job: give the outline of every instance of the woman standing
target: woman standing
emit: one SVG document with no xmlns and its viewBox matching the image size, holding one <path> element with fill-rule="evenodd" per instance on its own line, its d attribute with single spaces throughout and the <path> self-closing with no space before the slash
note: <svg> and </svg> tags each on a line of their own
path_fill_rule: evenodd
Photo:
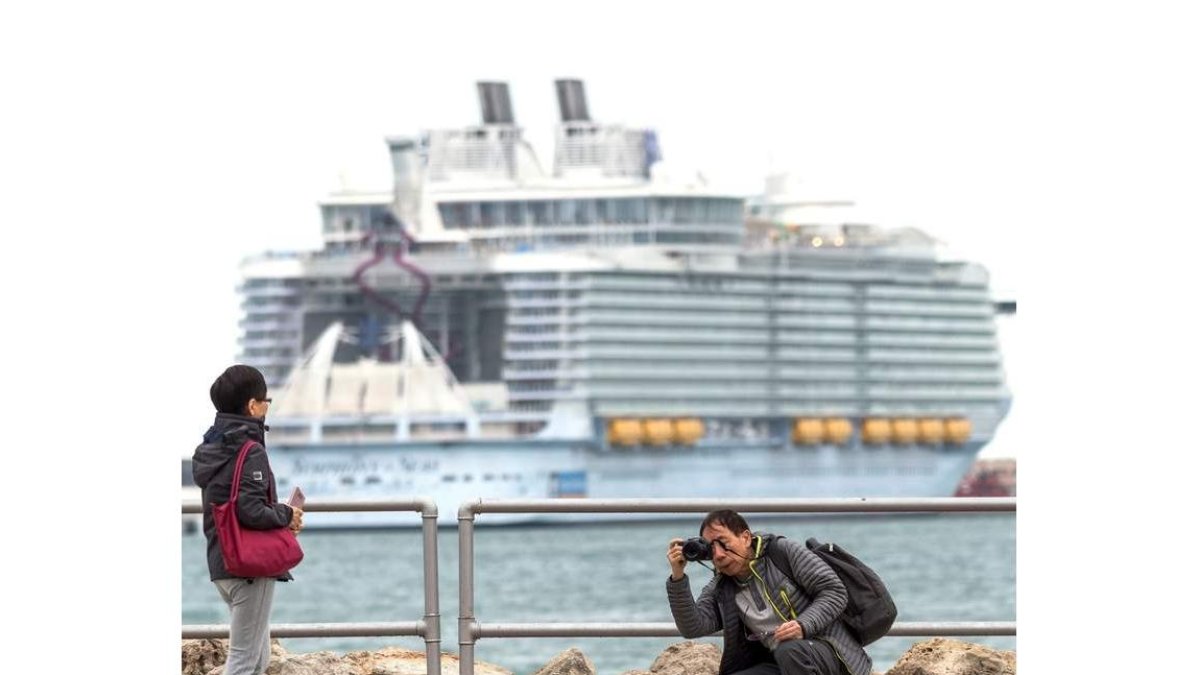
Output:
<svg viewBox="0 0 1200 675">
<path fill-rule="evenodd" d="M 231 612 L 229 653 L 225 666 L 225 675 L 257 675 L 265 672 L 270 658 L 269 618 L 276 581 L 292 580 L 290 572 L 278 578 L 241 578 L 231 575 L 224 566 L 211 506 L 229 501 L 238 454 L 246 440 L 255 442 L 245 460 L 238 492 L 237 517 L 243 527 L 262 530 L 289 527 L 295 535 L 302 527 L 303 510 L 273 500 L 275 485 L 264 443 L 265 419 L 270 403 L 264 377 L 257 369 L 244 365 L 234 365 L 225 370 L 211 385 L 210 397 L 217 411 L 215 420 L 194 453 L 192 460 L 194 482 L 202 489 L 203 526 L 207 541 L 207 559 L 210 577 Z"/>
</svg>

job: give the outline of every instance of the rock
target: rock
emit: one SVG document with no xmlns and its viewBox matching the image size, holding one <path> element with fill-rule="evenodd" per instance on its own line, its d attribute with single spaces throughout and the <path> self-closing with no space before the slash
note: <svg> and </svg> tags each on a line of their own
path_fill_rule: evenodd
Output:
<svg viewBox="0 0 1200 675">
<path fill-rule="evenodd" d="M 360 651 L 347 653 L 342 659 L 355 667 L 354 675 L 426 675 L 427 669 L 424 651 L 420 651 L 392 647 L 374 651 Z M 441 657 L 441 675 L 459 675 L 460 663 L 458 656 L 442 652 Z M 490 663 L 476 660 L 474 670 L 477 675 L 513 675 L 511 671 Z"/>
<path fill-rule="evenodd" d="M 637 669 L 631 670 L 623 672 L 621 675 L 654 675 L 651 671 Z"/>
<path fill-rule="evenodd" d="M 943 638 L 935 638 L 914 645 L 899 659 L 886 675 L 1016 675 L 1016 652 L 994 649 L 981 645 Z"/>
<path fill-rule="evenodd" d="M 596 675 L 596 670 L 591 660 L 577 648 L 573 647 L 560 653 L 552 658 L 547 664 L 537 671 L 534 675 Z"/>
<path fill-rule="evenodd" d="M 374 652 L 366 651 L 350 652 L 343 656 L 327 651 L 305 654 L 289 654 L 277 640 L 272 640 L 271 656 L 266 675 L 427 675 L 425 652 L 399 648 L 385 648 Z M 184 640 L 182 644 L 182 675 L 224 675 L 224 666 L 228 652 L 228 640 L 211 640 Z M 459 675 L 459 658 L 453 654 L 441 653 L 441 675 Z M 513 675 L 512 671 L 483 661 L 476 661 L 475 668 L 476 675 Z"/>
<path fill-rule="evenodd" d="M 721 651 L 715 644 L 686 641 L 671 645 L 660 654 L 651 665 L 650 672 L 656 675 L 716 675 L 720 669 Z"/>
<path fill-rule="evenodd" d="M 228 646 L 228 640 L 206 639 L 182 640 L 182 675 L 206 675 L 216 667 L 224 664 L 227 658 Z"/>
<path fill-rule="evenodd" d="M 294 655 L 286 655 L 283 659 L 277 660 L 273 658 L 268 667 L 265 675 L 360 675 L 360 671 L 352 664 L 343 660 L 344 659 L 331 651 L 322 651 L 313 653 Z"/>
</svg>

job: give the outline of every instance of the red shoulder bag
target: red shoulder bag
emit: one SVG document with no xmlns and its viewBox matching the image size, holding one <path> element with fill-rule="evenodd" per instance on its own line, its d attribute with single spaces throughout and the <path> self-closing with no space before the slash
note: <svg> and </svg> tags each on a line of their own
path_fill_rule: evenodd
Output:
<svg viewBox="0 0 1200 675">
<path fill-rule="evenodd" d="M 280 577 L 302 561 L 303 553 L 296 536 L 286 527 L 264 530 L 244 528 L 237 518 L 237 501 L 244 462 L 250 450 L 256 443 L 249 440 L 244 443 L 239 452 L 229 499 L 225 504 L 213 504 L 212 511 L 219 543 L 225 566 L 230 574 L 240 577 Z M 269 496 L 271 503 L 276 500 L 273 480 L 269 485 Z"/>
</svg>

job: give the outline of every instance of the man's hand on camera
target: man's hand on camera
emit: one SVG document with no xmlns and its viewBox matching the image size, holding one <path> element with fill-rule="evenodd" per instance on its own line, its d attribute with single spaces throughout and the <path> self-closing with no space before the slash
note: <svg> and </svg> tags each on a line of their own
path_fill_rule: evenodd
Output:
<svg viewBox="0 0 1200 675">
<path fill-rule="evenodd" d="M 671 579 L 676 580 L 683 578 L 686 561 L 683 556 L 682 544 L 684 540 L 680 538 L 675 538 L 670 541 L 668 549 L 667 558 L 671 568 Z"/>
</svg>

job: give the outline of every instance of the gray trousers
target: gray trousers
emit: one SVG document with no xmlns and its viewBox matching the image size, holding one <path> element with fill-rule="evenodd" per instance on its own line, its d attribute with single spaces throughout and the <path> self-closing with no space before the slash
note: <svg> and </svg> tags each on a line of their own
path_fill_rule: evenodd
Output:
<svg viewBox="0 0 1200 675">
<path fill-rule="evenodd" d="M 758 665 L 739 671 L 733 675 L 838 675 L 844 672 L 832 646 L 822 640 L 816 639 L 794 639 L 781 642 L 772 653 L 775 663 Z"/>
<path fill-rule="evenodd" d="M 225 675 L 260 675 L 266 671 L 270 658 L 269 618 L 276 580 L 272 578 L 256 578 L 249 582 L 245 579 L 222 579 L 214 581 L 218 591 L 231 610 L 229 653 L 225 666 Z"/>
</svg>

